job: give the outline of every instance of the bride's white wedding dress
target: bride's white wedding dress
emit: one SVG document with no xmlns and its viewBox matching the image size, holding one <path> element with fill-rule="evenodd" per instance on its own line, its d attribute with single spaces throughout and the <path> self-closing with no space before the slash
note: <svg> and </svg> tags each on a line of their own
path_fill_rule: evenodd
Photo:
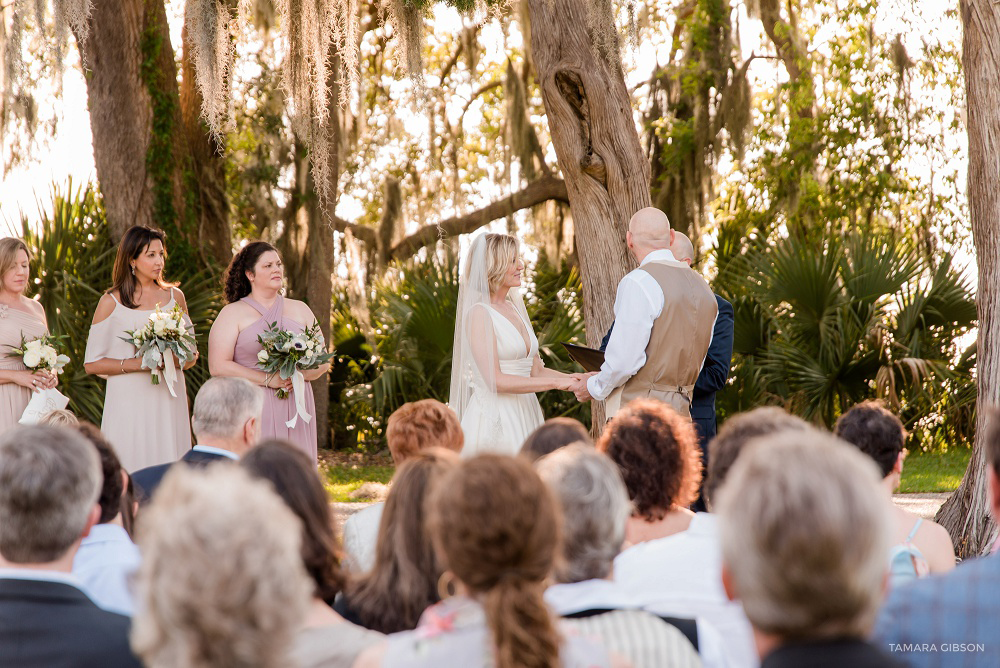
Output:
<svg viewBox="0 0 1000 668">
<path fill-rule="evenodd" d="M 475 383 L 467 407 L 461 419 L 465 442 L 462 452 L 464 458 L 487 452 L 502 454 L 517 454 L 528 435 L 543 423 L 544 417 L 537 397 L 534 393 L 510 394 L 492 392 L 480 383 Z M 530 377 L 534 360 L 538 353 L 538 341 L 528 319 L 518 311 L 519 316 L 528 335 L 528 347 L 522 333 L 512 322 L 491 306 L 481 304 L 477 307 L 489 313 L 496 342 L 497 358 L 501 372 L 505 374 Z"/>
</svg>

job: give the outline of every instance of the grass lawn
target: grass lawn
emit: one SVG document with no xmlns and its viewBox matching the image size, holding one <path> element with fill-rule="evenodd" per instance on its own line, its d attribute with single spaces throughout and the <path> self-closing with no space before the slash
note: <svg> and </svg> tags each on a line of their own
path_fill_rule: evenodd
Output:
<svg viewBox="0 0 1000 668">
<path fill-rule="evenodd" d="M 348 502 L 355 501 L 349 495 L 366 482 L 389 483 L 395 469 L 389 456 L 337 452 L 323 451 L 320 455 L 320 467 L 329 497 L 332 502 Z"/>
<path fill-rule="evenodd" d="M 943 453 L 926 453 L 919 451 L 911 452 L 905 460 L 899 493 L 951 492 L 958 488 L 971 455 L 971 448 L 954 447 Z"/>
</svg>

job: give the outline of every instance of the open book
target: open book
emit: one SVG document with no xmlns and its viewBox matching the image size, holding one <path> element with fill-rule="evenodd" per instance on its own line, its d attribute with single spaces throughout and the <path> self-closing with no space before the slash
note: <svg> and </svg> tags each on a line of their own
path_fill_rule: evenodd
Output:
<svg viewBox="0 0 1000 668">
<path fill-rule="evenodd" d="M 574 344 L 563 342 L 562 344 L 572 359 L 578 363 L 588 372 L 599 371 L 604 362 L 605 354 L 603 351 Z"/>
</svg>

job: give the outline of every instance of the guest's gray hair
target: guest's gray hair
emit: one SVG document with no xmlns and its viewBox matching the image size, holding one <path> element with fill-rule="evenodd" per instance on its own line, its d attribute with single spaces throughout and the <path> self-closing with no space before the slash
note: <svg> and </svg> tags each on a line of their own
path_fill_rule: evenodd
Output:
<svg viewBox="0 0 1000 668">
<path fill-rule="evenodd" d="M 890 524 L 887 500 L 879 484 L 882 478 L 873 461 L 853 447 L 825 433 L 814 429 L 784 432 L 754 440 L 739 457 L 719 491 L 719 521 L 723 563 L 750 622 L 757 630 L 789 640 L 809 640 L 842 636 L 867 637 L 881 601 L 888 560 Z"/>
<path fill-rule="evenodd" d="M 244 425 L 252 416 L 261 419 L 264 398 L 262 389 L 245 379 L 234 377 L 212 377 L 202 386 L 195 398 L 192 416 L 192 427 L 196 437 L 210 436 L 225 439 L 230 439 L 238 436 Z"/>
<path fill-rule="evenodd" d="M 12 563 L 47 563 L 62 557 L 81 536 L 98 498 L 103 479 L 96 449 L 80 434 L 67 428 L 54 426 L 26 426 L 12 428 L 0 437 L 0 556 Z"/>
<path fill-rule="evenodd" d="M 240 467 L 218 466 L 204 468 L 172 467 L 139 524 L 138 544 L 143 555 L 137 582 L 137 611 L 132 630 L 132 646 L 147 668 L 214 668 L 222 666 L 281 668 L 292 664 L 290 653 L 295 635 L 303 623 L 314 585 L 306 573 L 301 556 L 302 524 L 266 481 L 253 479 Z"/>
<path fill-rule="evenodd" d="M 555 576 L 558 582 L 570 583 L 607 577 L 624 542 L 627 521 L 633 511 L 626 487 L 618 467 L 607 456 L 582 443 L 574 443 L 541 458 L 535 465 L 537 472 L 550 488 L 562 507 L 563 525 L 563 559 L 556 561 Z"/>
</svg>

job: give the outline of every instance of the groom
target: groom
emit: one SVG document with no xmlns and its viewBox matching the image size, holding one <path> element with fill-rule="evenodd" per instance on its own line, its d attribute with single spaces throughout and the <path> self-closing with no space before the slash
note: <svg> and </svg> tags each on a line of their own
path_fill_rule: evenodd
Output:
<svg viewBox="0 0 1000 668">
<path fill-rule="evenodd" d="M 669 250 L 674 234 L 664 213 L 652 206 L 633 214 L 625 241 L 640 266 L 623 278 L 618 287 L 614 308 L 616 322 L 605 352 L 605 361 L 600 371 L 578 382 L 573 390 L 582 402 L 591 399 L 606 400 L 606 415 L 609 420 L 627 403 L 638 398 L 655 398 L 669 404 L 683 416 L 689 417 L 693 389 L 710 345 L 718 308 L 715 298 L 706 281 L 685 263 L 677 260 Z"/>
</svg>

